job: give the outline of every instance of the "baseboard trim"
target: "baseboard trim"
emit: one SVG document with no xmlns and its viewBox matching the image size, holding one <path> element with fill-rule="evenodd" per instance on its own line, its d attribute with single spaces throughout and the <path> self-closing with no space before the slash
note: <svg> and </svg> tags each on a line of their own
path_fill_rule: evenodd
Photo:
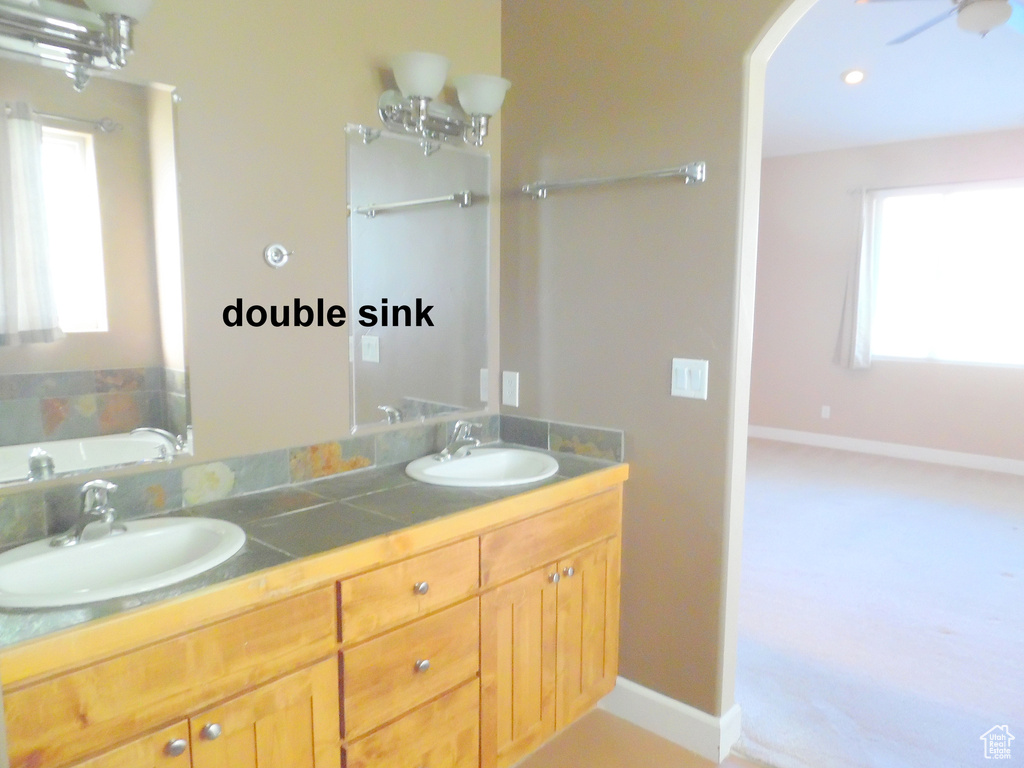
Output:
<svg viewBox="0 0 1024 768">
<path fill-rule="evenodd" d="M 900 444 L 777 428 L 749 425 L 748 430 L 749 437 L 835 449 L 944 465 L 1024 476 L 1024 461 L 977 454 L 965 453 Z"/>
<path fill-rule="evenodd" d="M 732 746 L 739 740 L 741 715 L 739 705 L 734 705 L 720 717 L 713 716 L 620 676 L 614 689 L 598 705 L 610 713 L 652 732 L 708 760 L 720 763 L 728 756 Z"/>
</svg>

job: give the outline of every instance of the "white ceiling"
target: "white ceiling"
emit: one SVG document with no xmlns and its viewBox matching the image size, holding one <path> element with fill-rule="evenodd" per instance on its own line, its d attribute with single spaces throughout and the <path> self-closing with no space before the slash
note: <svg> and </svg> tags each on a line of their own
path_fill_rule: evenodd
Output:
<svg viewBox="0 0 1024 768">
<path fill-rule="evenodd" d="M 1024 127 L 1024 0 L 1013 0 L 1015 7 L 1011 22 L 990 32 L 985 38 L 959 30 L 953 16 L 900 45 L 886 43 L 952 8 L 951 0 L 899 0 L 858 4 L 851 0 L 818 0 L 769 59 L 766 89 L 764 153 L 767 157 L 913 139 L 922 137 Z M 841 73 L 852 68 L 864 69 L 867 78 L 857 87 L 842 83 Z"/>
</svg>

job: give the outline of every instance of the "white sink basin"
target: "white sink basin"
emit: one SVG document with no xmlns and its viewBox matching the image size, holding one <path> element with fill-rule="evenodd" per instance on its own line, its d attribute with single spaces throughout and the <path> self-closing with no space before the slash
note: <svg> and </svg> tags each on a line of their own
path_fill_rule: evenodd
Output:
<svg viewBox="0 0 1024 768">
<path fill-rule="evenodd" d="M 15 608 L 53 607 L 75 605 L 129 595 L 170 585 L 213 568 L 235 554 L 245 542 L 245 532 L 234 523 L 208 518 L 157 518 L 125 522 L 126 533 L 89 538 L 97 523 L 88 527 L 83 542 L 68 547 L 51 547 L 48 539 L 22 546 L 0 554 L 0 607 Z"/>
<path fill-rule="evenodd" d="M 544 453 L 516 448 L 473 448 L 464 456 L 444 461 L 438 461 L 431 455 L 410 462 L 406 468 L 407 475 L 422 482 L 437 485 L 467 487 L 503 487 L 536 482 L 552 476 L 558 471 L 558 463 L 554 458 Z"/>
</svg>

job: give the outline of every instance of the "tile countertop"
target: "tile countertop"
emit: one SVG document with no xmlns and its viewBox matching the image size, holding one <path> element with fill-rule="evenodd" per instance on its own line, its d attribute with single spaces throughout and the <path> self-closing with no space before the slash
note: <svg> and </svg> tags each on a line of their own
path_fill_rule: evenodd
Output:
<svg viewBox="0 0 1024 768">
<path fill-rule="evenodd" d="M 405 475 L 405 463 L 353 471 L 325 478 L 226 499 L 170 513 L 175 516 L 198 516 L 225 519 L 242 526 L 248 538 L 240 552 L 224 563 L 204 573 L 168 587 L 126 597 L 82 605 L 49 609 L 0 609 L 0 649 L 67 628 L 157 602 L 394 531 L 548 485 L 553 485 L 617 463 L 570 454 L 545 451 L 559 460 L 557 475 L 537 483 L 503 488 L 458 488 L 423 484 Z"/>
</svg>

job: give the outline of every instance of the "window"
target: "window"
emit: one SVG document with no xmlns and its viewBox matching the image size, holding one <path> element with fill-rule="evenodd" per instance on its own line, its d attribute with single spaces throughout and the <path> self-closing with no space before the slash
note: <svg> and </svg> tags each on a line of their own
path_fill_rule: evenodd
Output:
<svg viewBox="0 0 1024 768">
<path fill-rule="evenodd" d="M 1024 182 L 876 192 L 871 207 L 870 242 L 874 280 L 871 328 L 871 354 L 877 357 L 913 358 L 955 362 L 1024 366 L 1024 225 Z"/>
<path fill-rule="evenodd" d="M 93 138 L 91 134 L 44 126 L 42 130 L 42 174 L 54 292 L 61 330 L 68 333 L 108 331 L 106 297 L 99 201 Z"/>
</svg>

